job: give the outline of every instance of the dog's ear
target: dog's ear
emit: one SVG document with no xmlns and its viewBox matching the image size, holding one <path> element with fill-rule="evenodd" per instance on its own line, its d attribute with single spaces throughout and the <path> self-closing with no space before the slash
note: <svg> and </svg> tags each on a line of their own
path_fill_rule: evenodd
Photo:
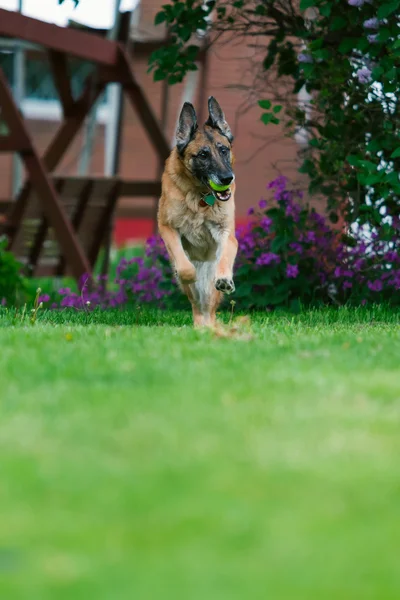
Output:
<svg viewBox="0 0 400 600">
<path fill-rule="evenodd" d="M 230 143 L 233 141 L 233 136 L 224 114 L 219 104 L 213 96 L 209 96 L 208 102 L 209 118 L 205 124 L 219 130 L 221 134 L 222 134 L 227 138 Z"/>
<path fill-rule="evenodd" d="M 185 102 L 182 108 L 179 119 L 176 134 L 176 144 L 179 154 L 182 155 L 186 147 L 194 136 L 198 128 L 195 110 L 192 104 L 188 102 Z"/>
</svg>

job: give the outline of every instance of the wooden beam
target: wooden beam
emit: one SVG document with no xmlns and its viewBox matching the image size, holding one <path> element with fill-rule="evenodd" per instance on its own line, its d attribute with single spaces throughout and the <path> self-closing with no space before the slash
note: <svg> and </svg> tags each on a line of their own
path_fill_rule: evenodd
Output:
<svg viewBox="0 0 400 600">
<path fill-rule="evenodd" d="M 22 152 L 28 149 L 26 145 L 24 140 L 20 140 L 14 134 L 9 134 L 5 136 L 0 136 L 0 153 L 5 153 Z"/>
<path fill-rule="evenodd" d="M 79 229 L 82 222 L 87 207 L 89 203 L 94 185 L 93 181 L 88 180 L 83 186 L 80 194 L 74 211 L 72 217 L 72 225 L 78 236 L 79 234 Z M 57 268 L 56 275 L 59 276 L 65 275 L 64 274 L 66 266 L 66 262 L 65 257 L 61 254 Z M 66 179 L 60 179 L 55 183 L 65 183 Z"/>
<path fill-rule="evenodd" d="M 54 83 L 58 93 L 63 109 L 64 117 L 67 117 L 70 113 L 74 105 L 74 101 L 70 83 L 70 78 L 68 66 L 68 60 L 65 54 L 52 50 L 48 50 L 48 57 L 53 75 Z"/>
<path fill-rule="evenodd" d="M 90 263 L 92 268 L 93 269 L 103 242 L 106 235 L 110 220 L 111 220 L 120 194 L 120 184 L 118 181 L 112 188 L 109 194 L 107 204 L 98 222 L 92 244 L 88 254 Z"/>
<path fill-rule="evenodd" d="M 147 133 L 160 160 L 164 163 L 170 153 L 170 147 L 162 131 L 160 124 L 156 118 L 146 97 L 142 88 L 137 81 L 124 46 L 119 43 L 119 63 L 116 70 L 121 76 L 121 81 L 125 92 L 128 96 L 144 128 Z"/>
<path fill-rule="evenodd" d="M 75 103 L 68 116 L 61 124 L 58 130 L 45 152 L 43 158 L 44 165 L 48 171 L 54 170 L 59 163 L 80 129 L 84 121 L 92 106 L 104 88 L 101 84 L 95 86 L 92 77 L 89 77 L 84 90 L 81 96 Z M 21 191 L 13 204 L 4 229 L 9 241 L 9 248 L 12 249 L 27 205 L 31 190 L 30 182 L 26 181 Z"/>
<path fill-rule="evenodd" d="M 91 274 L 90 265 L 70 222 L 58 198 L 55 188 L 46 171 L 46 166 L 43 160 L 39 157 L 23 119 L 14 102 L 11 91 L 3 74 L 0 69 L 0 104 L 2 108 L 2 115 L 11 133 L 26 141 L 26 145 L 31 149 L 24 151 L 21 155 L 33 186 L 42 205 L 43 211 L 50 224 L 54 229 L 61 248 L 70 263 L 73 274 L 78 279 L 85 273 Z"/>
<path fill-rule="evenodd" d="M 62 27 L 23 15 L 16 12 L 0 9 L 0 35 L 15 38 L 42 46 L 47 49 L 66 53 L 81 59 L 104 65 L 115 65 L 118 58 L 118 47 L 116 43 L 96 35 L 74 29 Z"/>
<path fill-rule="evenodd" d="M 32 247 L 29 253 L 28 264 L 31 269 L 32 274 L 36 274 L 35 272 L 40 255 L 49 230 L 49 223 L 47 218 L 43 215 L 37 231 L 33 242 Z M 62 191 L 63 182 L 56 182 L 54 186 L 58 194 Z"/>
</svg>

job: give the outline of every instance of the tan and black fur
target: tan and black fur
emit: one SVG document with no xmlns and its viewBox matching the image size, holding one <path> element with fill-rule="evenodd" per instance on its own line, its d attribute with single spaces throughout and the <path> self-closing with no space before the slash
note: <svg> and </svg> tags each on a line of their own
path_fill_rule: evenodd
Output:
<svg viewBox="0 0 400 600">
<path fill-rule="evenodd" d="M 210 97 L 208 102 L 209 118 L 202 128 L 198 127 L 194 107 L 188 103 L 183 104 L 176 134 L 176 145 L 166 163 L 162 179 L 162 191 L 158 215 L 159 231 L 164 241 L 181 287 L 191 302 L 195 326 L 212 326 L 215 322 L 216 311 L 224 293 L 230 294 L 234 291 L 233 266 L 237 251 L 237 241 L 235 237 L 234 209 L 235 182 L 232 169 L 233 158 L 231 145 L 233 138 L 223 112 L 215 98 Z M 230 185 L 229 192 L 214 193 L 216 203 L 211 207 L 204 202 L 205 195 L 211 193 L 210 178 L 217 184 Z"/>
</svg>

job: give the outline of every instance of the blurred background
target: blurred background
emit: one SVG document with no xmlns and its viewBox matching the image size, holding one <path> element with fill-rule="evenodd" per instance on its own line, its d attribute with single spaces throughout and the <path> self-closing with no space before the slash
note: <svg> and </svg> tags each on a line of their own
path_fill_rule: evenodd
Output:
<svg viewBox="0 0 400 600">
<path fill-rule="evenodd" d="M 205 120 L 207 99 L 210 94 L 215 95 L 223 108 L 235 135 L 236 172 L 238 189 L 236 198 L 238 223 L 245 221 L 247 212 L 264 195 L 266 183 L 282 171 L 293 182 L 299 182 L 297 157 L 302 138 L 287 138 L 281 125 L 266 128 L 260 121 L 259 90 L 254 86 L 256 57 L 261 49 L 237 42 L 233 36 L 223 36 L 203 53 L 198 71 L 190 72 L 183 83 L 170 86 L 164 82 L 154 82 L 152 73 L 147 73 L 150 53 L 165 40 L 167 33 L 163 24 L 155 26 L 154 20 L 164 0 L 83 0 L 75 7 L 74 0 L 66 0 L 60 5 L 57 0 L 0 0 L 0 7 L 61 26 L 84 29 L 106 36 L 112 35 L 118 15 L 131 12 L 129 30 L 129 53 L 134 72 L 171 146 L 174 139 L 174 130 L 181 105 L 187 99 L 194 104 L 201 118 Z M 136 113 L 126 98 L 120 104 L 117 85 L 110 85 L 98 102 L 82 131 L 78 134 L 57 168 L 57 174 L 64 176 L 105 175 L 117 174 L 137 180 L 159 179 L 160 163 Z M 1 64 L 39 151 L 43 152 L 59 126 L 62 110 L 46 54 L 38 47 L 6 38 L 1 38 Z M 120 246 L 140 242 L 155 231 L 154 216 L 135 215 L 134 206 L 146 199 L 123 197 L 118 201 L 113 230 L 113 244 Z M 21 184 L 23 173 L 19 159 L 10 155 L 0 154 L 0 202 L 8 202 Z M 80 92 L 92 65 L 84 61 L 71 59 L 72 87 L 76 94 Z M 119 113 L 123 121 L 120 133 L 120 153 L 116 162 L 115 152 Z M 270 81 L 264 85 L 275 85 Z"/>
</svg>

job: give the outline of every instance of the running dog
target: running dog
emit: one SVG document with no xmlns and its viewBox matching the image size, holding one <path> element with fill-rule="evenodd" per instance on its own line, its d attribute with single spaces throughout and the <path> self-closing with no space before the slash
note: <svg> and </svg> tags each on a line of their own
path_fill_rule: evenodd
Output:
<svg viewBox="0 0 400 600">
<path fill-rule="evenodd" d="M 216 311 L 224 294 L 232 294 L 235 290 L 232 273 L 238 245 L 235 235 L 235 179 L 232 167 L 234 160 L 232 152 L 233 136 L 220 106 L 212 95 L 208 101 L 209 116 L 203 127 L 199 128 L 194 107 L 188 101 L 182 107 L 176 133 L 176 145 L 167 160 L 162 178 L 162 191 L 158 213 L 158 227 L 165 244 L 180 287 L 187 296 L 192 306 L 194 326 L 214 326 L 216 317 Z"/>
</svg>

